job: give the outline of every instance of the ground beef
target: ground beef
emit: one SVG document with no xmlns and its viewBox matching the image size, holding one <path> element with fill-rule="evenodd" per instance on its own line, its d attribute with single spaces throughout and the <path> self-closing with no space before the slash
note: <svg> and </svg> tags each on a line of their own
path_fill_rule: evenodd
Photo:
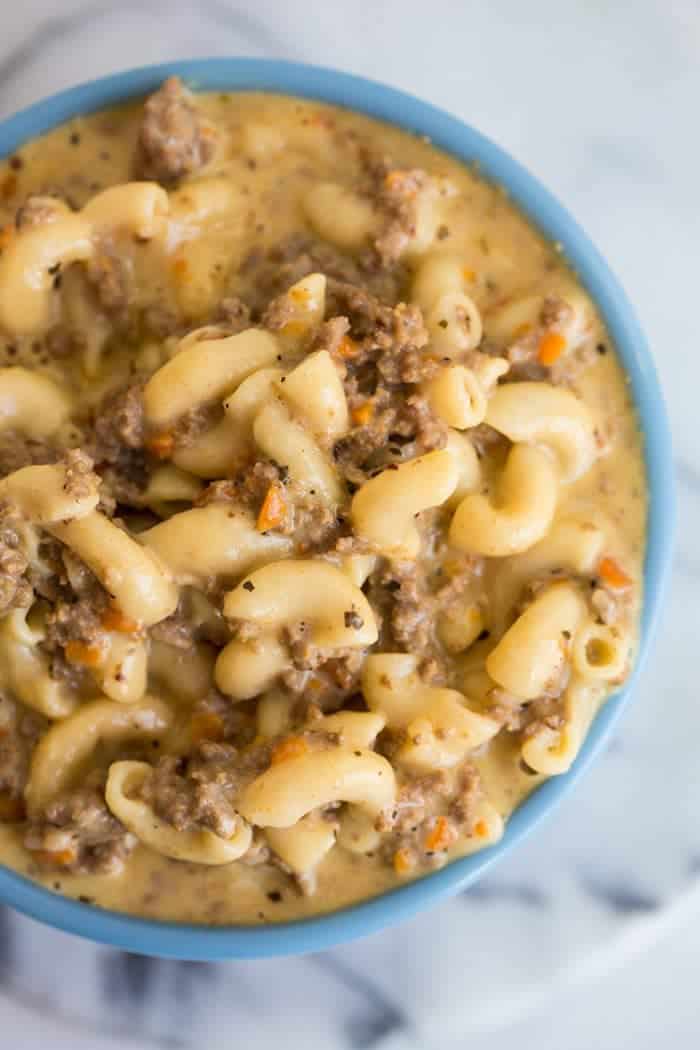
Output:
<svg viewBox="0 0 700 1050">
<path fill-rule="evenodd" d="M 124 447 L 128 449 L 139 449 L 144 445 L 145 432 L 142 388 L 140 384 L 134 384 L 106 396 L 96 412 L 90 451 L 96 463 L 117 463 L 122 455 Z"/>
<path fill-rule="evenodd" d="M 159 817 L 180 831 L 207 828 L 223 838 L 230 838 L 238 827 L 239 819 L 231 800 L 237 792 L 239 779 L 235 772 L 235 751 L 231 749 L 231 770 L 222 764 L 198 763 L 190 770 L 187 760 L 169 756 L 160 759 L 142 790 L 142 795 Z"/>
<path fill-rule="evenodd" d="M 60 457 L 60 452 L 52 443 L 41 440 L 32 439 L 24 435 L 7 429 L 0 436 L 0 476 L 4 476 L 29 465 L 55 462 Z"/>
<path fill-rule="evenodd" d="M 365 288 L 385 304 L 396 303 L 407 284 L 407 272 L 402 266 L 391 269 L 378 267 L 376 258 L 367 255 L 356 258 L 345 255 L 337 248 L 303 233 L 294 233 L 266 251 L 254 249 L 244 261 L 237 278 L 243 281 L 245 300 L 251 304 L 253 316 L 259 318 L 272 298 L 282 294 L 298 281 L 314 272 L 322 272 L 328 279 L 329 313 L 343 313 L 333 308 L 332 287 L 335 282 L 353 287 L 360 294 Z"/>
<path fill-rule="evenodd" d="M 538 358 L 539 347 L 544 335 L 550 332 L 559 332 L 572 318 L 572 309 L 566 301 L 558 297 L 546 297 L 543 302 L 537 324 L 511 344 L 506 351 L 506 357 L 511 366 L 509 376 L 514 381 L 539 381 L 550 378 L 551 368 L 541 364 Z"/>
<path fill-rule="evenodd" d="M 324 350 L 333 356 L 337 355 L 343 340 L 349 329 L 349 320 L 342 316 L 336 316 L 323 323 L 320 327 L 311 348 L 311 352 Z"/>
<path fill-rule="evenodd" d="M 49 650 L 57 647 L 64 648 L 70 641 L 79 641 L 90 645 L 99 643 L 104 635 L 104 629 L 101 619 L 106 607 L 106 596 L 103 591 L 99 603 L 83 599 L 71 603 L 63 601 L 58 602 L 47 615 L 45 645 Z"/>
<path fill-rule="evenodd" d="M 95 462 L 103 483 L 100 495 L 105 512 L 112 513 L 116 503 L 138 505 L 142 493 L 148 482 L 152 465 L 144 448 L 145 430 L 141 384 L 133 384 L 125 388 L 107 395 L 95 412 L 93 425 L 85 440 L 85 447 Z"/>
<path fill-rule="evenodd" d="M 390 172 L 383 180 L 378 202 L 385 215 L 384 229 L 375 242 L 375 248 L 384 266 L 388 266 L 399 260 L 417 232 L 419 209 L 426 193 L 430 192 L 431 180 L 425 171 L 418 169 Z"/>
<path fill-rule="evenodd" d="M 269 460 L 258 460 L 232 480 L 212 482 L 203 492 L 197 500 L 199 507 L 214 502 L 229 502 L 237 507 L 246 506 L 257 519 L 269 488 L 272 484 L 280 486 L 284 498 L 285 512 L 274 530 L 294 538 L 299 554 L 306 554 L 329 549 L 349 527 L 343 517 L 338 515 L 335 510 L 303 486 L 290 480 L 286 466 L 276 464 Z"/>
<path fill-rule="evenodd" d="M 107 240 L 102 240 L 95 253 L 87 262 L 84 272 L 95 293 L 98 302 L 103 311 L 116 321 L 125 321 L 133 295 L 131 288 L 130 275 L 126 261 Z"/>
<path fill-rule="evenodd" d="M 95 783 L 97 775 L 87 778 L 84 786 L 49 803 L 44 812 L 29 824 L 24 841 L 26 848 L 35 854 L 40 865 L 76 874 L 114 874 L 122 870 L 124 862 L 138 841 L 110 812 L 104 800 L 103 788 Z"/>
<path fill-rule="evenodd" d="M 24 553 L 21 530 L 22 522 L 10 506 L 0 503 L 0 615 L 9 612 L 12 608 L 29 606 L 32 599 L 31 586 L 25 577 L 29 563 Z"/>
<path fill-rule="evenodd" d="M 417 394 L 405 395 L 382 386 L 377 388 L 372 398 L 373 411 L 370 420 L 365 424 L 354 427 L 347 436 L 339 440 L 334 447 L 334 457 L 341 475 L 354 486 L 359 486 L 371 476 L 392 464 L 411 459 L 423 453 L 444 447 L 447 440 L 448 428 L 433 412 L 426 398 Z M 351 397 L 351 402 L 365 400 L 359 397 Z"/>
<path fill-rule="evenodd" d="M 380 831 L 392 831 L 402 834 L 418 830 L 425 820 L 436 797 L 443 798 L 447 796 L 449 788 L 448 778 L 442 770 L 412 778 L 402 785 L 398 792 L 395 805 L 380 815 L 377 826 Z M 397 848 L 395 841 L 391 848 Z"/>
<path fill-rule="evenodd" d="M 225 838 L 233 836 L 239 821 L 235 806 L 235 800 L 246 785 L 268 767 L 270 760 L 271 744 L 260 744 L 241 750 L 229 743 L 206 740 L 198 745 L 191 756 L 163 756 L 140 791 L 144 800 L 153 807 L 158 816 L 179 830 L 188 830 L 205 827 Z"/>
<path fill-rule="evenodd" d="M 155 179 L 164 183 L 169 183 L 197 171 L 209 162 L 213 155 L 216 141 L 213 129 L 199 114 L 191 94 L 177 77 L 170 77 L 163 84 L 160 89 L 146 101 L 138 141 L 137 171 L 141 177 Z"/>
<path fill-rule="evenodd" d="M 247 304 L 240 298 L 236 296 L 230 296 L 223 299 L 218 305 L 210 323 L 223 326 L 231 334 L 236 334 L 249 328 L 251 324 L 251 312 Z"/>
<path fill-rule="evenodd" d="M 459 559 L 453 558 L 449 577 L 430 571 L 430 567 L 422 560 L 383 562 L 370 577 L 368 596 L 382 623 L 382 644 L 389 651 L 395 650 L 413 653 L 421 660 L 423 677 L 439 677 L 443 658 L 442 648 L 435 632 L 441 615 L 449 610 L 460 599 L 464 592 L 483 571 L 483 559 L 465 553 Z M 437 667 L 431 666 L 437 658 Z"/>
<path fill-rule="evenodd" d="M 31 755 L 39 737 L 45 728 L 44 720 L 38 715 L 21 707 L 5 696 L 0 695 L 0 798 L 8 798 L 16 802 L 22 799 L 27 780 Z M 22 806 L 15 806 L 7 813 L 16 819 L 23 817 Z M 2 818 L 2 811 L 0 807 L 0 822 Z"/>
<path fill-rule="evenodd" d="M 479 804 L 483 798 L 483 787 L 479 771 L 474 765 L 466 764 L 461 770 L 458 778 L 457 791 L 449 806 L 450 817 L 468 834 L 472 834 L 476 820 Z"/>
</svg>

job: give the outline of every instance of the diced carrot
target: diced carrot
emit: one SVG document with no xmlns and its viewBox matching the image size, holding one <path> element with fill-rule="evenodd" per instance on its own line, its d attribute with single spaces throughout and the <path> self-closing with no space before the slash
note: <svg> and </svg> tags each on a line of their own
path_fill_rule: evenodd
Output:
<svg viewBox="0 0 700 1050">
<path fill-rule="evenodd" d="M 172 454 L 175 442 L 172 434 L 168 432 L 162 432 L 152 436 L 147 440 L 146 445 L 148 451 L 158 459 L 168 459 Z"/>
<path fill-rule="evenodd" d="M 601 560 L 598 566 L 598 574 L 605 584 L 611 588 L 621 590 L 629 587 L 632 583 L 631 577 L 624 571 L 616 560 L 609 556 L 605 556 Z"/>
<path fill-rule="evenodd" d="M 397 875 L 402 876 L 409 874 L 415 868 L 416 862 L 414 855 L 406 848 L 400 848 L 394 853 L 393 860 L 393 866 Z"/>
<path fill-rule="evenodd" d="M 452 828 L 448 820 L 445 816 L 439 816 L 436 820 L 435 824 L 426 837 L 425 842 L 425 849 L 429 852 L 437 852 L 447 849 L 453 840 L 453 835 Z"/>
<path fill-rule="evenodd" d="M 75 849 L 68 848 L 57 850 L 40 850 L 32 851 L 32 856 L 40 865 L 50 867 L 59 867 L 64 868 L 68 867 L 76 861 L 77 855 Z"/>
<path fill-rule="evenodd" d="M 345 359 L 353 357 L 357 355 L 359 348 L 358 343 L 346 334 L 341 340 L 338 346 L 337 352 L 340 357 Z"/>
<path fill-rule="evenodd" d="M 257 520 L 256 527 L 258 531 L 264 532 L 277 527 L 285 521 L 287 506 L 282 489 L 279 484 L 274 483 L 269 486 Z"/>
<path fill-rule="evenodd" d="M 89 667 L 97 667 L 102 661 L 103 654 L 101 647 L 95 645 L 91 645 L 78 640 L 69 640 L 66 645 L 64 651 L 66 659 L 71 664 Z"/>
<path fill-rule="evenodd" d="M 115 631 L 119 633 L 130 634 L 136 633 L 140 629 L 140 624 L 136 621 L 128 617 L 118 609 L 114 607 L 109 607 L 103 613 L 101 619 L 102 626 L 109 630 Z"/>
<path fill-rule="evenodd" d="M 302 737 L 291 736 L 284 739 L 273 749 L 271 757 L 271 764 L 275 765 L 281 762 L 300 757 L 308 753 L 309 749 L 308 742 Z"/>
<path fill-rule="evenodd" d="M 368 424 L 373 416 L 374 406 L 370 398 L 358 406 L 353 409 L 351 413 L 351 417 L 354 424 L 358 426 L 364 426 Z"/>
<path fill-rule="evenodd" d="M 15 823 L 24 820 L 26 813 L 24 802 L 22 798 L 16 798 L 5 792 L 0 792 L 0 822 L 5 823 Z"/>
<path fill-rule="evenodd" d="M 481 838 L 485 838 L 488 834 L 488 826 L 486 821 L 482 820 L 477 821 L 474 827 L 474 833 L 477 837 Z"/>
<path fill-rule="evenodd" d="M 469 282 L 474 282 L 476 279 L 476 273 L 474 269 L 467 267 L 463 267 L 462 271 L 463 279 Z"/>
<path fill-rule="evenodd" d="M 541 364 L 545 366 L 550 366 L 556 362 L 563 352 L 566 346 L 566 340 L 564 336 L 557 332 L 548 332 L 543 335 L 540 341 L 538 349 L 538 359 Z"/>
<path fill-rule="evenodd" d="M 198 743 L 204 740 L 215 741 L 220 741 L 224 739 L 225 733 L 225 728 L 223 720 L 219 715 L 212 711 L 202 711 L 194 714 L 191 719 L 190 728 L 191 738 L 194 743 Z"/>
</svg>

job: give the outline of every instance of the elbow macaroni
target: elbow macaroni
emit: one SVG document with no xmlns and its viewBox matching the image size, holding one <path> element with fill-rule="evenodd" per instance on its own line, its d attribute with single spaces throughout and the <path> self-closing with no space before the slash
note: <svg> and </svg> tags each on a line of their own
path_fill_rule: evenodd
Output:
<svg viewBox="0 0 700 1050">
<path fill-rule="evenodd" d="M 556 472 L 547 455 L 538 449 L 516 444 L 511 450 L 498 483 L 495 500 L 480 492 L 471 492 L 466 495 L 455 511 L 449 530 L 450 543 L 461 549 L 492 557 L 510 556 L 527 550 L 547 534 L 556 510 L 558 485 Z"/>
<path fill-rule="evenodd" d="M 420 548 L 420 536 L 414 520 L 421 511 L 441 505 L 450 499 L 458 483 L 459 469 L 455 459 L 448 450 L 440 450 L 425 455 L 383 472 L 365 483 L 353 497 L 351 511 L 354 528 L 357 534 L 368 541 L 379 552 L 392 557 L 415 558 Z"/>
</svg>

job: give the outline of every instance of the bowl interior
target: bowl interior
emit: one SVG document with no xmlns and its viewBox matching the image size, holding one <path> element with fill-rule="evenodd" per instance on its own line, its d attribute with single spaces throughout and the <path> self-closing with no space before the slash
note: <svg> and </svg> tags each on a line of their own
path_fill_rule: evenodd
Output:
<svg viewBox="0 0 700 1050">
<path fill-rule="evenodd" d="M 500 843 L 385 894 L 328 915 L 266 927 L 227 926 L 214 928 L 141 919 L 100 910 L 59 896 L 6 869 L 0 867 L 0 899 L 31 916 L 70 932 L 136 952 L 186 959 L 254 958 L 321 950 L 388 926 L 471 884 L 528 833 L 565 796 L 604 746 L 630 697 L 647 656 L 659 613 L 670 563 L 675 514 L 670 433 L 661 391 L 646 341 L 622 288 L 587 235 L 543 186 L 498 146 L 454 117 L 407 94 L 375 82 L 323 68 L 260 59 L 218 58 L 145 67 L 77 86 L 31 106 L 0 125 L 0 156 L 7 156 L 25 142 L 80 114 L 85 114 L 153 91 L 167 75 L 178 74 L 196 90 L 266 90 L 322 100 L 354 109 L 431 138 L 437 146 L 466 162 L 478 164 L 481 175 L 504 186 L 513 200 L 548 239 L 561 243 L 563 252 L 599 308 L 629 379 L 643 434 L 649 498 L 640 652 L 634 672 L 622 690 L 610 698 L 595 720 L 571 771 L 544 783 L 512 814 Z"/>
</svg>

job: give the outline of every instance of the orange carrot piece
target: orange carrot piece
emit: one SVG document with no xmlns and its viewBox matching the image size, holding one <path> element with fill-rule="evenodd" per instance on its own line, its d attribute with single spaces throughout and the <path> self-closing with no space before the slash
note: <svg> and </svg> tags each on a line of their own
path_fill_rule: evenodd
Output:
<svg viewBox="0 0 700 1050">
<path fill-rule="evenodd" d="M 302 737 L 291 736 L 284 739 L 276 745 L 272 752 L 271 759 L 271 764 L 275 765 L 281 762 L 300 757 L 308 753 L 309 749 L 308 742 Z"/>
<path fill-rule="evenodd" d="M 166 432 L 162 432 L 149 438 L 146 444 L 147 449 L 154 456 L 159 459 L 168 459 L 172 454 L 175 442 L 173 434 Z"/>
<path fill-rule="evenodd" d="M 273 482 L 268 489 L 257 519 L 256 527 L 258 531 L 264 532 L 277 527 L 285 521 L 287 506 L 281 486 Z"/>
<path fill-rule="evenodd" d="M 67 848 L 59 850 L 38 850 L 32 851 L 32 855 L 37 862 L 42 866 L 67 868 L 77 860 L 77 854 L 75 849 Z"/>
<path fill-rule="evenodd" d="M 102 625 L 108 630 L 115 631 L 119 633 L 130 634 L 136 633 L 140 628 L 139 622 L 128 617 L 117 608 L 113 607 L 109 607 L 103 613 L 101 619 Z"/>
<path fill-rule="evenodd" d="M 89 667 L 98 667 L 102 660 L 102 650 L 100 646 L 93 645 L 77 640 L 69 640 L 65 646 L 64 651 L 66 659 L 71 664 Z"/>
<path fill-rule="evenodd" d="M 393 864 L 394 870 L 397 875 L 402 876 L 409 874 L 415 867 L 416 861 L 412 853 L 406 848 L 400 848 L 394 853 L 393 860 Z"/>
<path fill-rule="evenodd" d="M 463 267 L 462 271 L 463 279 L 471 283 L 476 280 L 476 272 L 474 269 L 467 267 Z"/>
<path fill-rule="evenodd" d="M 566 346 L 566 339 L 560 333 L 554 332 L 548 332 L 543 335 L 540 341 L 538 349 L 538 359 L 541 364 L 545 366 L 550 366 L 556 362 L 563 352 Z"/>
<path fill-rule="evenodd" d="M 605 584 L 613 589 L 621 590 L 630 587 L 633 581 L 631 577 L 626 573 L 615 559 L 609 556 L 605 556 L 601 560 L 598 566 L 598 575 Z"/>
<path fill-rule="evenodd" d="M 448 820 L 445 816 L 439 816 L 436 820 L 435 824 L 426 837 L 425 842 L 425 849 L 430 853 L 441 851 L 447 849 L 453 839 L 452 829 Z"/>
<path fill-rule="evenodd" d="M 351 413 L 351 417 L 354 424 L 358 426 L 364 426 L 368 424 L 373 416 L 374 408 L 372 401 L 369 399 L 353 409 Z"/>
<path fill-rule="evenodd" d="M 346 359 L 351 358 L 357 355 L 359 348 L 358 343 L 348 335 L 345 335 L 341 340 L 338 346 L 337 352 L 339 357 Z"/>
<path fill-rule="evenodd" d="M 477 837 L 484 838 L 488 835 L 488 826 L 486 822 L 482 819 L 477 822 L 474 827 L 474 833 Z"/>
</svg>

